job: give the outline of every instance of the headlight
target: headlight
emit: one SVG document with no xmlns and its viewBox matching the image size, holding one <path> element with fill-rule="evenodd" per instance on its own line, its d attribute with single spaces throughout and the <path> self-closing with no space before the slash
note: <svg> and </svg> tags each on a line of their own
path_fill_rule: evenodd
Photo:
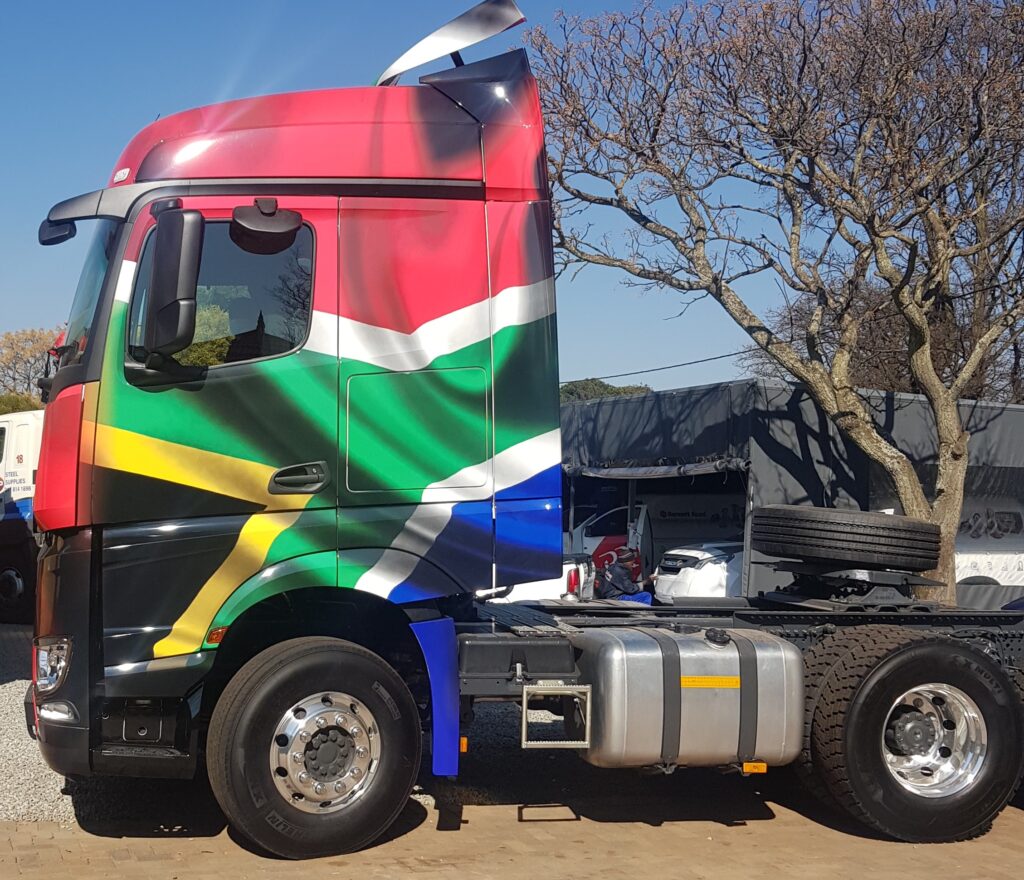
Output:
<svg viewBox="0 0 1024 880">
<path fill-rule="evenodd" d="M 71 648 L 70 640 L 65 638 L 50 638 L 43 640 L 36 640 L 34 647 L 36 661 L 34 672 L 36 692 L 40 694 L 52 692 L 62 683 L 66 675 L 70 660 Z"/>
</svg>

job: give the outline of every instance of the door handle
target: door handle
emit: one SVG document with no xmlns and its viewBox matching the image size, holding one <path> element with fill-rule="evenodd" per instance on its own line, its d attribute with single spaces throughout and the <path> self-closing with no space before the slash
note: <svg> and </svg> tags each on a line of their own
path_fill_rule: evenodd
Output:
<svg viewBox="0 0 1024 880">
<path fill-rule="evenodd" d="M 294 465 L 279 469 L 271 477 L 268 488 L 269 494 L 313 494 L 319 492 L 326 486 L 330 479 L 327 463 L 322 461 Z"/>
</svg>

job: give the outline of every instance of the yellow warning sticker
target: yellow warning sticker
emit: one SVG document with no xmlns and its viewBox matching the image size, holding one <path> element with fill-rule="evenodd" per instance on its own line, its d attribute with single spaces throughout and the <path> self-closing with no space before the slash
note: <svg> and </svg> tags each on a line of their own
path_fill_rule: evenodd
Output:
<svg viewBox="0 0 1024 880">
<path fill-rule="evenodd" d="M 740 688 L 740 676 L 734 676 L 704 675 L 694 676 L 689 676 L 683 675 L 680 679 L 680 684 L 681 688 L 726 689 L 736 689 Z"/>
</svg>

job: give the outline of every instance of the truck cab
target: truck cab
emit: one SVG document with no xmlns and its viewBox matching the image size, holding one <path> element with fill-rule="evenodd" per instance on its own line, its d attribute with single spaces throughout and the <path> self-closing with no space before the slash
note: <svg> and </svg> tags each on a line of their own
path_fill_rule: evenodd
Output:
<svg viewBox="0 0 1024 880">
<path fill-rule="evenodd" d="M 270 777 L 300 823 L 344 811 L 355 798 L 404 797 L 416 776 L 421 728 L 429 735 L 434 772 L 452 774 L 457 760 L 458 696 L 444 681 L 456 662 L 455 626 L 443 609 L 481 591 L 562 574 L 560 449 L 551 224 L 538 93 L 525 54 L 519 50 L 396 85 L 403 68 L 451 51 L 443 36 L 395 67 L 381 86 L 255 97 L 164 116 L 138 133 L 114 164 L 107 186 L 53 206 L 40 229 L 40 243 L 55 244 L 93 227 L 56 373 L 49 382 L 34 514 L 43 540 L 29 722 L 51 767 L 67 775 L 191 776 L 228 681 L 261 650 L 298 638 L 343 637 L 363 652 L 341 659 L 365 665 L 367 652 L 394 670 L 343 688 L 311 684 L 292 699 L 330 728 L 320 752 L 347 755 L 345 785 L 335 772 L 308 788 L 287 772 Z M 523 19 L 513 3 L 493 2 L 460 33 L 470 44 Z M 388 758 L 375 749 L 391 735 L 407 744 Z M 393 761 L 401 766 L 376 788 L 369 783 Z"/>
</svg>

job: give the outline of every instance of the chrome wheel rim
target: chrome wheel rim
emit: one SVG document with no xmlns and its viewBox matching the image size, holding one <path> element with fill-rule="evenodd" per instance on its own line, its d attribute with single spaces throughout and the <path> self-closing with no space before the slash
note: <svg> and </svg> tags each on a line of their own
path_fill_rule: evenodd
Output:
<svg viewBox="0 0 1024 880">
<path fill-rule="evenodd" d="M 971 786 L 980 772 L 987 754 L 987 730 L 983 715 L 972 698 L 958 688 L 947 684 L 929 683 L 908 690 L 892 703 L 883 729 L 881 746 L 884 760 L 891 776 L 905 790 L 924 798 L 938 798 L 951 796 Z"/>
<path fill-rule="evenodd" d="M 313 694 L 294 704 L 283 714 L 272 734 L 269 751 L 270 771 L 279 794 L 295 808 L 310 813 L 329 813 L 344 809 L 363 796 L 372 786 L 380 764 L 381 744 L 379 732 L 373 715 L 364 704 L 348 694 L 330 691 Z"/>
</svg>

